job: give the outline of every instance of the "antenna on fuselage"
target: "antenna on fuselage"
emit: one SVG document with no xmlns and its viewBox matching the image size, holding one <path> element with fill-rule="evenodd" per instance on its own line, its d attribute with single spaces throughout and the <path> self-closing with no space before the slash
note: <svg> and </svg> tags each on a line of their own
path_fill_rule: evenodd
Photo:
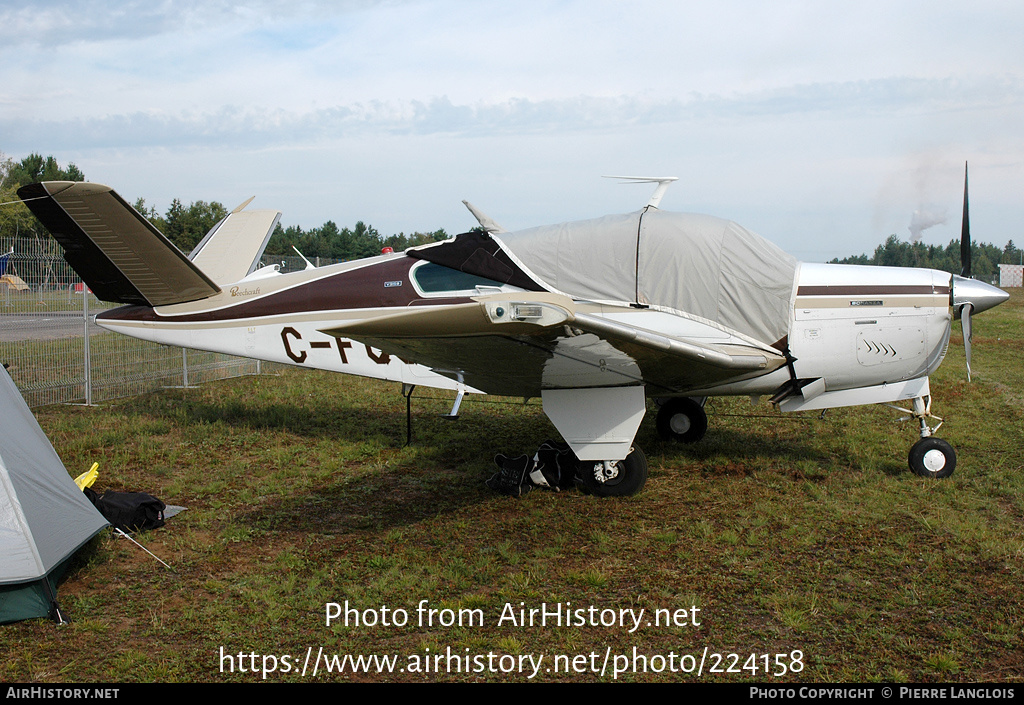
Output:
<svg viewBox="0 0 1024 705">
<path fill-rule="evenodd" d="M 309 270 L 317 268 L 292 244 L 292 249 L 301 257 L 306 264 L 305 270 Z"/>
<path fill-rule="evenodd" d="M 670 184 L 678 179 L 678 177 L 656 177 L 634 176 L 616 176 L 606 175 L 602 178 L 607 178 L 618 179 L 625 183 L 656 183 L 657 185 L 647 204 L 647 207 L 658 208 L 661 200 L 667 189 Z"/>
</svg>

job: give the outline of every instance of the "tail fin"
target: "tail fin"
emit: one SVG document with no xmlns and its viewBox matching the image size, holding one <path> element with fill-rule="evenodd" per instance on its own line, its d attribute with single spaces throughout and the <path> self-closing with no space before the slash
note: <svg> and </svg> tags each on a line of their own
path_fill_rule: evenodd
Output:
<svg viewBox="0 0 1024 705">
<path fill-rule="evenodd" d="M 210 230 L 189 256 L 192 264 L 206 272 L 213 281 L 220 285 L 237 282 L 255 270 L 270 238 L 281 216 L 280 211 L 268 210 L 243 211 L 252 198 L 235 209 Z"/>
<path fill-rule="evenodd" d="M 204 299 L 219 292 L 220 288 L 141 215 L 108 186 L 85 182 L 55 181 L 27 185 L 18 190 L 18 195 L 55 238 L 65 251 L 64 258 L 100 299 L 120 303 L 162 306 Z"/>
</svg>

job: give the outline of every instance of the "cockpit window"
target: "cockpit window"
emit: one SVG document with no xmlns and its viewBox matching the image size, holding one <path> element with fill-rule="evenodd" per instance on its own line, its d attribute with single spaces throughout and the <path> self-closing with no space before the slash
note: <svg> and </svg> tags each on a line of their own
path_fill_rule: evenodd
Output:
<svg viewBox="0 0 1024 705">
<path fill-rule="evenodd" d="M 464 272 L 430 262 L 423 262 L 412 269 L 413 281 L 424 294 L 436 294 L 441 293 L 450 294 L 456 292 L 476 292 L 477 287 L 485 287 L 500 288 L 504 285 L 500 282 Z"/>
</svg>

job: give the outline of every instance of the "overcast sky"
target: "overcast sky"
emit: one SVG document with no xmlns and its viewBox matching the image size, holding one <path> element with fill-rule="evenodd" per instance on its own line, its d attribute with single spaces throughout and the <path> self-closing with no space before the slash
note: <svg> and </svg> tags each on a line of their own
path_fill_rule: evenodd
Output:
<svg viewBox="0 0 1024 705">
<path fill-rule="evenodd" d="M 892 233 L 909 240 L 913 214 L 942 222 L 922 232 L 924 242 L 942 244 L 959 235 L 964 161 L 970 161 L 972 233 L 978 241 L 1024 244 L 1024 2 L 779 1 L 767 2 L 434 1 L 266 2 L 45 0 L 18 4 L 3 0 L 0 4 L 0 151 L 18 160 L 32 151 L 77 164 L 87 177 L 165 211 L 172 199 L 220 201 L 230 208 L 256 194 L 255 207 L 280 209 L 285 225 L 368 222 L 385 234 L 442 228 L 453 234 L 476 225 L 460 201 L 466 198 L 508 229 L 636 210 L 646 202 L 651 188 L 601 179 L 604 173 L 679 176 L 661 204 L 667 210 L 704 212 L 734 219 L 808 262 L 870 251 Z"/>
</svg>

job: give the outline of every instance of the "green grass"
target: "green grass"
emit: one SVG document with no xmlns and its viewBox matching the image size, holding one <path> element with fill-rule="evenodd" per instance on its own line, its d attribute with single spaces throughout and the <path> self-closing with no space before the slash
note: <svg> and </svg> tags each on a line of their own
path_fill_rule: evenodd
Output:
<svg viewBox="0 0 1024 705">
<path fill-rule="evenodd" d="M 947 420 L 939 433 L 959 451 L 957 471 L 948 481 L 926 481 L 909 473 L 905 458 L 917 432 L 883 406 L 786 417 L 740 398 L 709 401 L 710 431 L 696 447 L 675 447 L 659 440 L 648 418 L 638 436 L 652 470 L 643 493 L 623 500 L 537 491 L 515 501 L 487 490 L 494 452 L 525 453 L 556 434 L 537 404 L 465 402 L 459 422 L 443 421 L 451 395 L 414 400 L 414 444 L 405 448 L 405 403 L 396 385 L 290 369 L 278 377 L 243 378 L 185 390 L 169 390 L 95 407 L 49 407 L 37 411 L 40 421 L 72 475 L 100 461 L 100 489 L 145 490 L 189 510 L 139 540 L 176 569 L 172 573 L 122 539 L 98 538 L 60 588 L 61 601 L 76 622 L 61 629 L 42 619 L 0 627 L 0 679 L 7 681 L 254 681 L 262 674 L 220 672 L 220 651 L 304 659 L 307 653 L 400 655 L 399 666 L 440 653 L 493 655 L 505 664 L 526 657 L 584 656 L 585 671 L 538 672 L 540 681 L 611 681 L 612 675 L 591 672 L 591 654 L 639 655 L 738 654 L 738 672 L 703 673 L 700 681 L 1024 681 L 1024 463 L 1017 446 L 1024 433 L 1024 294 L 1015 292 L 1010 302 L 975 318 L 974 382 L 967 384 L 959 336 L 932 382 L 934 412 Z M 498 618 L 545 603 L 587 610 L 699 610 L 693 623 L 625 628 L 603 626 L 523 627 Z M 390 681 L 459 680 L 526 681 L 521 673 L 434 673 L 318 674 L 317 680 Z M 366 615 L 406 609 L 408 624 L 325 625 L 325 603 L 346 603 Z M 479 610 L 485 624 L 417 624 L 419 601 L 439 615 Z M 741 668 L 753 653 L 758 664 L 792 663 L 803 669 L 778 678 Z M 619 681 L 697 681 L 697 674 L 629 671 Z M 273 673 L 267 681 L 313 680 L 293 673 Z"/>
</svg>

